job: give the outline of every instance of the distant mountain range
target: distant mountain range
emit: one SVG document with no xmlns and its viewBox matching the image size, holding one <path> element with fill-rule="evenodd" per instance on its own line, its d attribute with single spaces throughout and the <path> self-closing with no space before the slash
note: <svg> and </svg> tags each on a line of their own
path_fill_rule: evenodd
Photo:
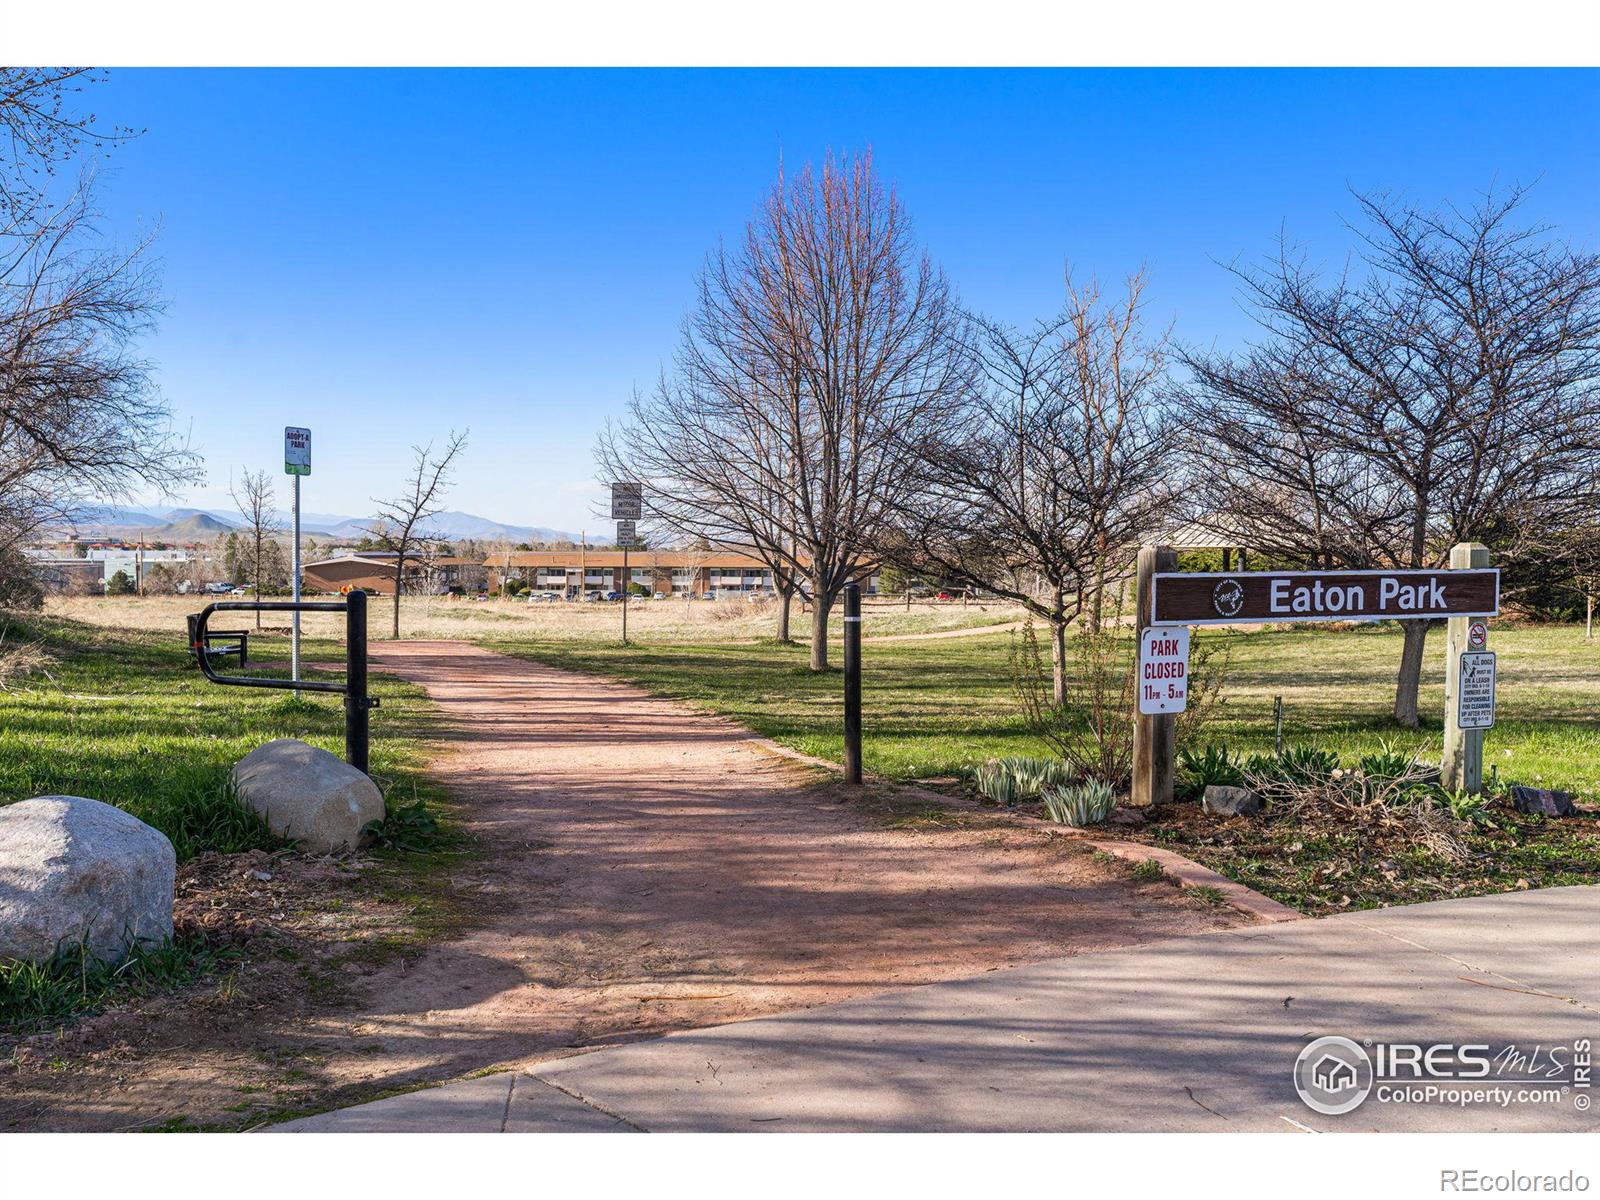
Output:
<svg viewBox="0 0 1600 1200">
<path fill-rule="evenodd" d="M 70 517 L 76 532 L 124 538 L 144 534 L 147 539 L 169 541 L 202 541 L 241 527 L 239 514 L 191 508 L 147 509 L 110 505 L 83 505 L 71 510 Z M 428 531 L 444 539 L 523 542 L 576 540 L 572 533 L 543 527 L 508 525 L 459 510 L 440 513 L 428 523 Z M 360 540 L 375 520 L 338 514 L 302 512 L 302 535 L 323 538 Z M 287 530 L 291 521 L 289 512 L 277 513 L 276 520 Z"/>
</svg>

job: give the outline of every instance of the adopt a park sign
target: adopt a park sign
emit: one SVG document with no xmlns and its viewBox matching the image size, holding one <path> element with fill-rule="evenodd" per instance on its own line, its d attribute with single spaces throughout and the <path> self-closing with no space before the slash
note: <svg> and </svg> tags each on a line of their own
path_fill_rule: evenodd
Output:
<svg viewBox="0 0 1600 1200">
<path fill-rule="evenodd" d="M 311 472 L 311 430 L 303 427 L 285 427 L 284 450 L 285 474 L 307 477 Z"/>
</svg>

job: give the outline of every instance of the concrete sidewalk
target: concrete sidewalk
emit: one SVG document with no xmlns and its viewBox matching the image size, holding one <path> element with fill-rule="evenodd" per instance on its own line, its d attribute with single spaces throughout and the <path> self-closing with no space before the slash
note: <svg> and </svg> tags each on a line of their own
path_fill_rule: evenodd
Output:
<svg viewBox="0 0 1600 1200">
<path fill-rule="evenodd" d="M 277 1128 L 298 1131 L 741 1131 L 1217 1131 L 1244 1130 L 1593 1131 L 1600 1121 L 1567 1096 L 1557 1103 L 1468 1107 L 1368 1102 L 1346 1117 L 1320 1117 L 1299 1101 L 1290 1079 L 1295 1057 L 1307 1040 L 1330 1033 L 1382 1042 L 1516 1043 L 1523 1051 L 1600 1037 L 1600 887 L 1574 887 L 1436 903 L 1183 938 L 1129 950 L 1087 955 L 626 1045 L 296 1121 Z"/>
</svg>

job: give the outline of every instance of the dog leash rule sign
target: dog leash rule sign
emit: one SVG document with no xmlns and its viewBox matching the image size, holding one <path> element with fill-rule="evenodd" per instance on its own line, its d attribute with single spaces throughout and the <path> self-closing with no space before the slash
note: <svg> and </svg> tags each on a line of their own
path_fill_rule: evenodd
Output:
<svg viewBox="0 0 1600 1200">
<path fill-rule="evenodd" d="M 1188 627 L 1149 627 L 1141 632 L 1137 680 L 1139 712 L 1147 715 L 1180 713 L 1186 709 L 1190 634 Z"/>
</svg>

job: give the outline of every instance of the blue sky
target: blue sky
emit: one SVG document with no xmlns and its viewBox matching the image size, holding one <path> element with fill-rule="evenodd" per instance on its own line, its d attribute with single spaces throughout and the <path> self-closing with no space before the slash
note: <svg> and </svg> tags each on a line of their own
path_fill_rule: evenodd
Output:
<svg viewBox="0 0 1600 1200">
<path fill-rule="evenodd" d="M 312 426 L 317 460 L 304 499 L 309 510 L 363 514 L 398 483 L 412 443 L 470 426 L 472 440 L 450 505 L 506 522 L 604 531 L 592 513 L 594 433 L 636 385 L 649 385 L 671 352 L 695 271 L 719 237 L 738 233 L 784 157 L 790 164 L 868 145 L 902 194 L 922 239 L 973 308 L 1022 321 L 1058 306 L 1064 265 L 1113 280 L 1146 263 L 1152 274 L 1149 315 L 1187 341 L 1236 345 L 1249 329 L 1220 261 L 1269 252 L 1281 226 L 1331 264 L 1348 252 L 1349 189 L 1390 188 L 1418 201 L 1470 203 L 1490 185 L 1537 181 L 1527 211 L 1581 245 L 1600 243 L 1600 159 L 1592 146 L 1600 73 L 1547 71 L 577 71 L 121 71 L 90 96 L 101 118 L 148 129 L 107 164 L 101 202 L 116 237 L 159 223 L 167 312 L 147 347 L 169 402 L 207 460 L 209 480 L 188 501 L 225 507 L 229 470 L 279 466 L 283 424 Z"/>
</svg>

